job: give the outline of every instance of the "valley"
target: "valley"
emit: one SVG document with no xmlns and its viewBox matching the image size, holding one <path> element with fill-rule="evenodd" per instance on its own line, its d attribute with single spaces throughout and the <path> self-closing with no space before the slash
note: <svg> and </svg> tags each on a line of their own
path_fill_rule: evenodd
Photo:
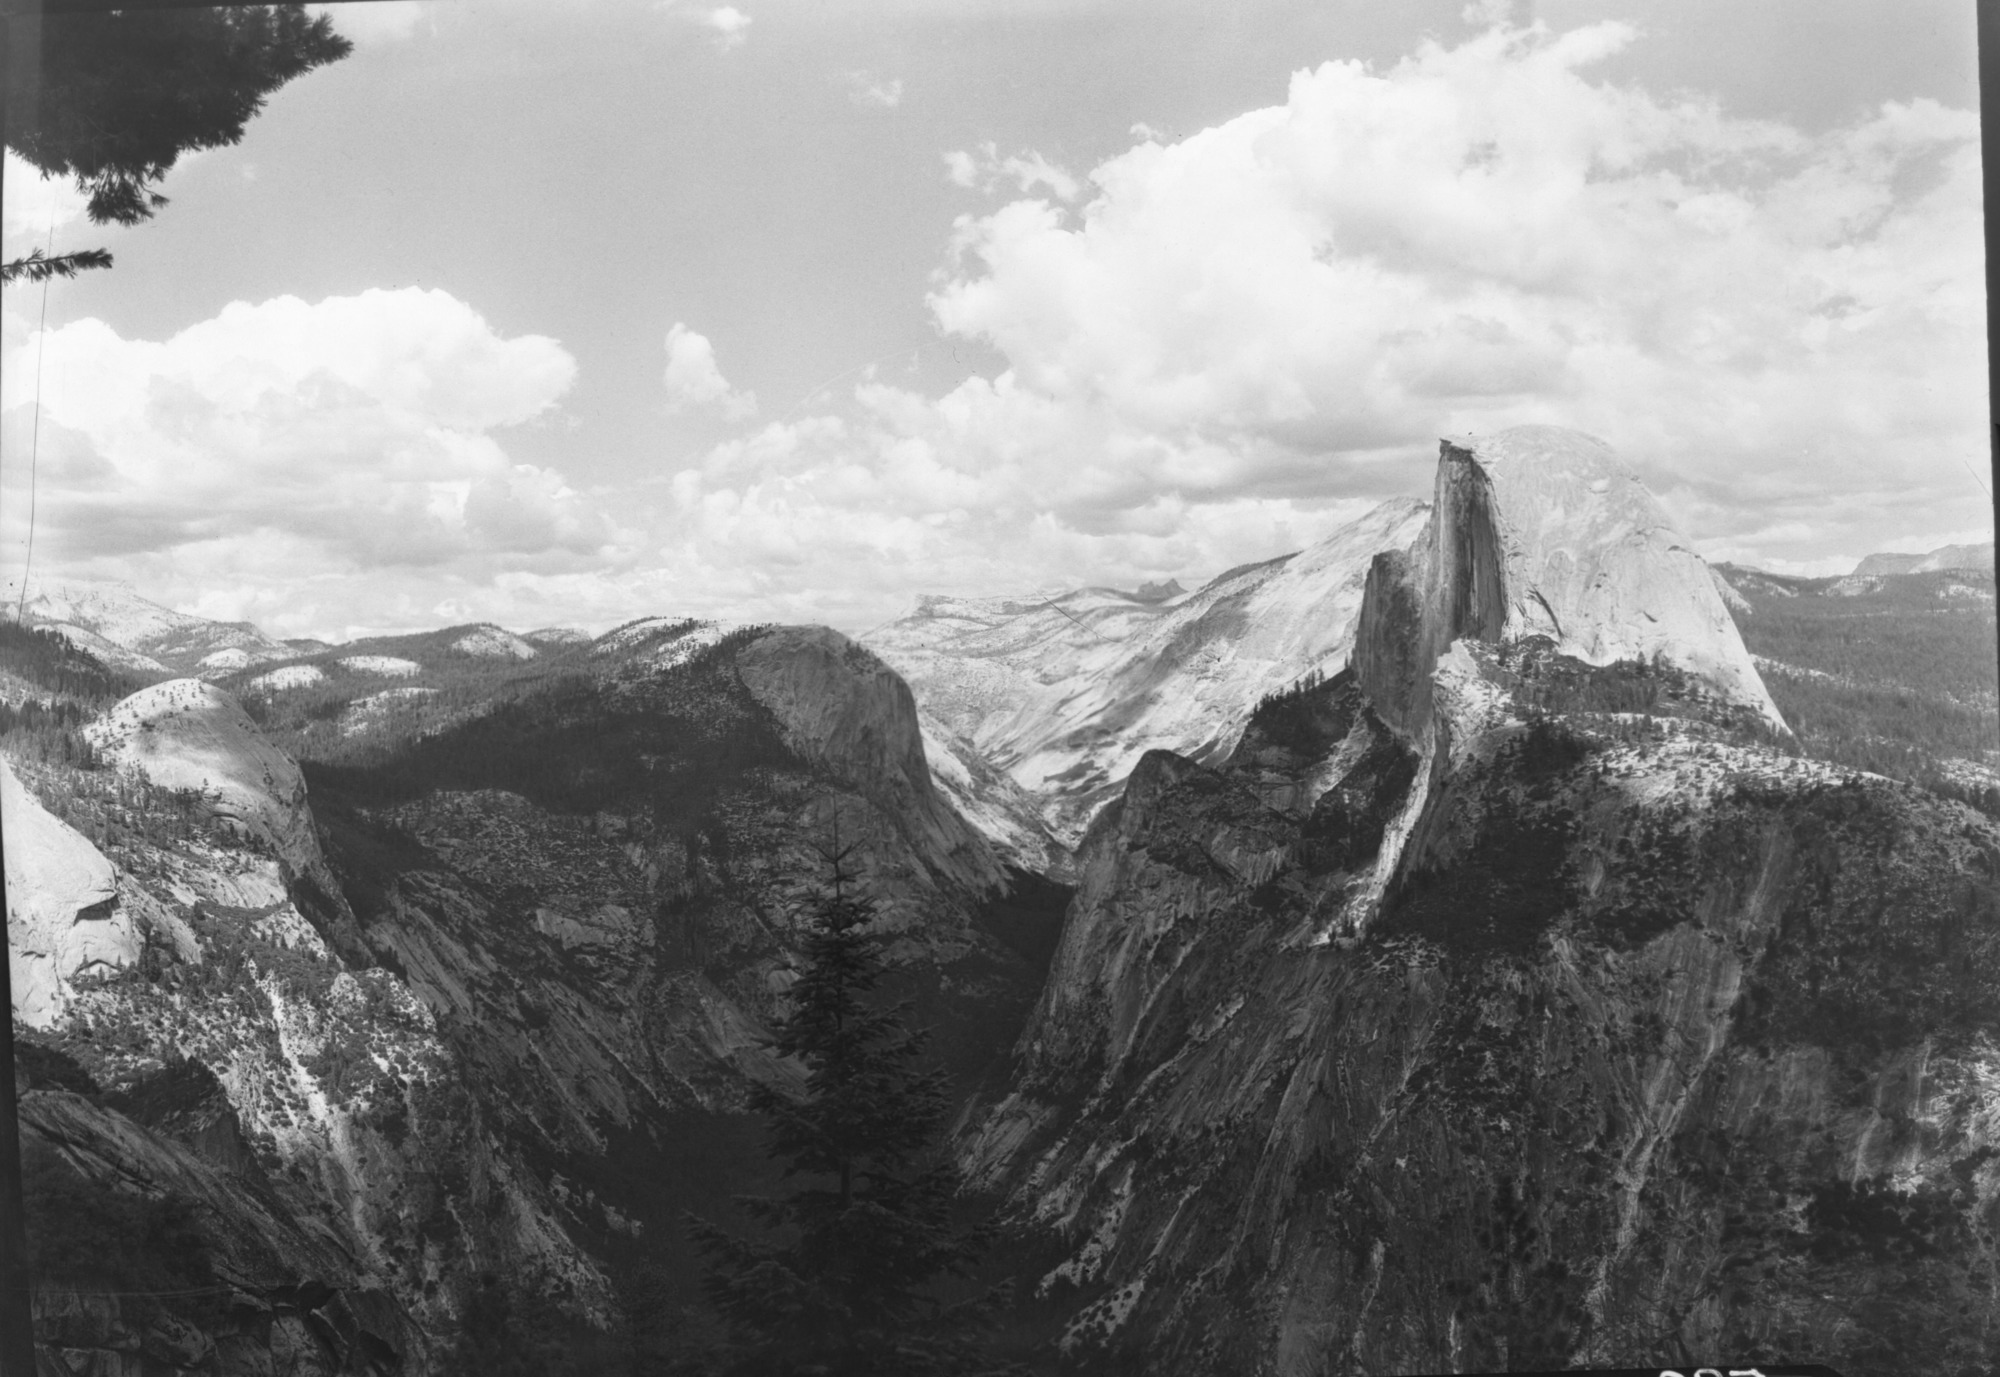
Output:
<svg viewBox="0 0 2000 1377">
<path fill-rule="evenodd" d="M 1201 584 L 920 600 L 912 614 L 866 634 L 655 616 L 602 633 L 467 625 L 339 645 L 290 643 L 150 605 L 129 590 L 50 586 L 0 631 L 10 955 L 45 1345 L 75 1372 L 274 1373 L 457 1373 L 469 1318 L 503 1315 L 526 1372 L 659 1372 L 710 1329 L 684 1217 L 773 1182 L 750 1092 L 798 1093 L 804 1073 L 767 1043 L 793 979 L 825 837 L 856 846 L 893 978 L 954 1087 L 954 1155 L 1007 1227 L 990 1266 L 1017 1287 L 997 1348 L 1035 1372 L 1320 1375 L 1738 1358 L 1828 1361 L 1849 1374 L 1986 1371 L 2000 1362 L 2000 747 L 1990 547 L 1808 580 L 1701 562 L 1610 447 L 1569 430 L 1532 426 L 1441 446 L 1430 502 L 1392 501 L 1315 545 Z"/>
</svg>

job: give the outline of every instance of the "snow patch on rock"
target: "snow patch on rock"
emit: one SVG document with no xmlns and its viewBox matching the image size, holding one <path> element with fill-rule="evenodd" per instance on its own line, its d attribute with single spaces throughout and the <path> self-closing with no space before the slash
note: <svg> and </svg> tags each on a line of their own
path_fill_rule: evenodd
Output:
<svg viewBox="0 0 2000 1377">
<path fill-rule="evenodd" d="M 247 667 L 251 662 L 251 657 L 248 652 L 240 647 L 228 647 L 202 656 L 198 662 L 199 668 L 205 671 L 227 673 Z"/>
<path fill-rule="evenodd" d="M 378 724 L 398 706 L 415 702 L 435 696 L 437 691 L 431 688 L 407 686 L 382 691 L 351 701 L 340 720 L 340 732 L 345 737 L 354 736 Z"/>
<path fill-rule="evenodd" d="M 524 639 L 496 626 L 486 625 L 474 629 L 451 643 L 451 648 L 461 653 L 489 658 L 533 659 L 539 653 L 536 647 Z"/>
<path fill-rule="evenodd" d="M 592 648 L 592 654 L 607 656 L 630 650 L 666 632 L 680 628 L 689 628 L 688 635 L 719 627 L 717 623 L 690 619 L 685 617 L 653 616 L 639 619 L 616 628 L 597 639 Z"/>
<path fill-rule="evenodd" d="M 733 627 L 732 623 L 703 622 L 683 635 L 673 638 L 647 651 L 639 658 L 639 662 L 657 670 L 670 669 L 689 662 L 699 653 L 716 645 Z"/>
<path fill-rule="evenodd" d="M 410 677 L 421 673 L 422 666 L 414 661 L 398 657 L 379 655 L 356 655 L 341 658 L 338 662 L 341 666 L 353 672 L 372 674 L 387 677 Z"/>
</svg>

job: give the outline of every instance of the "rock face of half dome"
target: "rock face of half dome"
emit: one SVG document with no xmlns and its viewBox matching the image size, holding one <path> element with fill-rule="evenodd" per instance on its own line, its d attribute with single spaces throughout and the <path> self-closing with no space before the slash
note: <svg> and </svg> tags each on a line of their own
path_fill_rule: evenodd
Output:
<svg viewBox="0 0 2000 1377">
<path fill-rule="evenodd" d="M 1443 447 L 1433 513 L 1415 544 L 1372 562 L 1351 670 L 1262 702 L 1226 756 L 1149 751 L 1078 848 L 1078 887 L 1009 1080 L 965 1117 L 963 1159 L 1039 1240 L 1037 1293 L 1061 1319 L 1060 1343 L 1076 1369 L 1258 1377 L 1608 1366 L 1658 1351 L 1816 1352 L 1855 1371 L 1976 1367 L 1992 1341 L 1986 1303 L 1962 1285 L 2000 1185 L 2000 1127 L 1991 1090 L 2000 1006 L 2000 823 L 1922 789 L 1773 749 L 1778 721 L 1706 569 L 1604 444 L 1563 430 L 1529 429 Z M 1920 1215 L 1904 1253 L 1870 1252 L 1859 1221 Z"/>
<path fill-rule="evenodd" d="M 1431 518 L 1411 550 L 1379 555 L 1369 573 L 1354 666 L 1378 713 L 1398 728 L 1419 730 L 1430 718 L 1432 673 L 1452 643 L 1462 638 L 1499 644 L 1544 637 L 1556 652 L 1599 667 L 1622 661 L 1662 661 L 1690 674 L 1720 701 L 1753 712 L 1775 731 L 1785 729 L 1706 566 L 1633 473 L 1603 440 L 1563 428 L 1526 425 L 1483 438 L 1442 441 Z"/>
</svg>

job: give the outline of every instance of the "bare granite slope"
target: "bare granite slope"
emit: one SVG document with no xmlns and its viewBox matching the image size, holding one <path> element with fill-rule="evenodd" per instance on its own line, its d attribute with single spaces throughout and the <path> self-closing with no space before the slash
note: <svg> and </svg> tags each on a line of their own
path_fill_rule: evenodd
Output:
<svg viewBox="0 0 2000 1377">
<path fill-rule="evenodd" d="M 1094 588 L 1034 598 L 922 599 L 915 613 L 863 639 L 907 680 L 925 709 L 1039 802 L 1046 827 L 1065 845 L 1076 844 L 1096 810 L 1114 796 L 1146 750 L 1162 747 L 1206 758 L 1228 751 L 1260 698 L 1288 689 L 1310 674 L 1330 675 L 1346 665 L 1370 560 L 1380 551 L 1406 546 L 1422 526 L 1422 504 L 1405 500 L 1386 503 L 1304 551 L 1227 572 L 1194 593 L 1144 596 Z"/>
<path fill-rule="evenodd" d="M 1415 730 L 1427 720 L 1429 675 L 1450 644 L 1462 635 L 1494 643 L 1542 636 L 1560 653 L 1599 667 L 1623 660 L 1663 660 L 1691 673 L 1723 701 L 1754 710 L 1775 730 L 1784 730 L 1707 566 L 1673 527 L 1658 503 L 1604 441 L 1557 427 L 1529 426 L 1462 443 L 1443 441 L 1430 520 L 1413 549 L 1377 558 L 1355 658 L 1361 681 L 1388 721 Z"/>
</svg>

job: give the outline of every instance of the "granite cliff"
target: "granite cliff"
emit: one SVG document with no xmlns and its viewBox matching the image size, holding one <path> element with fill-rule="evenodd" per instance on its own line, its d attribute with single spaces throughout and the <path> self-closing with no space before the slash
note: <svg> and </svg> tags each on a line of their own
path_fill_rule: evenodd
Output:
<svg viewBox="0 0 2000 1377">
<path fill-rule="evenodd" d="M 502 1295 L 548 1372 L 619 1370 L 621 1323 L 695 1302 L 681 1213 L 769 1183 L 748 1090 L 799 1082 L 763 1035 L 794 974 L 796 929 L 833 837 L 857 847 L 894 967 L 887 994 L 913 1001 L 963 1100 L 958 1150 L 1021 1228 L 1003 1260 L 1022 1283 L 1015 1337 L 1055 1341 L 1063 1371 L 1308 1375 L 1778 1357 L 1824 1359 L 1853 1374 L 2000 1366 L 2000 1008 L 2000 823 L 1939 793 L 1804 756 L 1736 630 L 1805 595 L 1784 580 L 1707 570 L 1608 446 L 1564 430 L 1529 428 L 1443 444 L 1431 504 L 1391 503 L 1306 552 L 1231 572 L 1190 594 L 1173 585 L 1022 600 L 936 600 L 863 646 L 830 631 L 647 618 L 597 638 L 463 626 L 342 646 L 290 644 L 131 693 L 42 646 L 10 665 L 4 807 L 26 1145 L 47 1253 L 38 1323 L 71 1372 L 437 1373 Z"/>
<path fill-rule="evenodd" d="M 120 1303 L 87 1274 L 53 1278 L 37 1302 L 53 1343 L 91 1372 L 149 1343 L 181 1368 L 234 1373 L 439 1371 L 483 1275 L 585 1336 L 617 1320 L 635 1267 L 695 1299 L 680 1215 L 756 1180 L 756 1126 L 740 1111 L 750 1083 L 791 1084 L 799 1073 L 764 1047 L 763 1027 L 790 977 L 793 925 L 823 867 L 814 849 L 834 830 L 859 848 L 894 942 L 898 989 L 923 1006 L 954 1072 L 969 1082 L 1011 1038 L 1035 993 L 1048 943 L 1009 891 L 1022 883 L 932 786 L 910 691 L 871 655 L 831 631 L 777 628 L 725 633 L 665 622 L 563 649 L 568 668 L 532 680 L 498 681 L 414 732 L 376 714 L 340 762 L 294 761 L 272 744 L 290 693 L 313 723 L 350 715 L 328 691 L 376 692 L 365 671 L 293 675 L 246 706 L 214 684 L 182 679 L 145 688 L 101 712 L 77 734 L 94 750 L 82 769 L 29 761 L 3 782 L 14 913 L 9 942 L 34 1067 L 24 1112 L 29 1143 L 58 1197 L 168 1205 L 199 1222 L 164 1268 L 202 1281 L 187 1304 Z M 452 642 L 439 654 L 531 669 L 538 663 Z M 410 658 L 419 687 L 435 662 Z"/>
<path fill-rule="evenodd" d="M 964 1157 L 1042 1241 L 1021 1257 L 1077 1370 L 1292 1375 L 1786 1358 L 1826 1360 L 1851 1373 L 1982 1370 L 2000 1354 L 1994 1304 L 2000 1120 L 1990 1086 L 2000 1063 L 2000 825 L 1917 788 L 1799 758 L 1779 726 L 1708 576 L 1595 440 L 1539 428 L 1443 448 L 1432 522 L 1413 550 L 1371 568 L 1352 670 L 1264 705 L 1226 758 L 1150 752 L 1080 849 L 1081 883 L 1008 1087 L 967 1118 Z"/>
</svg>

